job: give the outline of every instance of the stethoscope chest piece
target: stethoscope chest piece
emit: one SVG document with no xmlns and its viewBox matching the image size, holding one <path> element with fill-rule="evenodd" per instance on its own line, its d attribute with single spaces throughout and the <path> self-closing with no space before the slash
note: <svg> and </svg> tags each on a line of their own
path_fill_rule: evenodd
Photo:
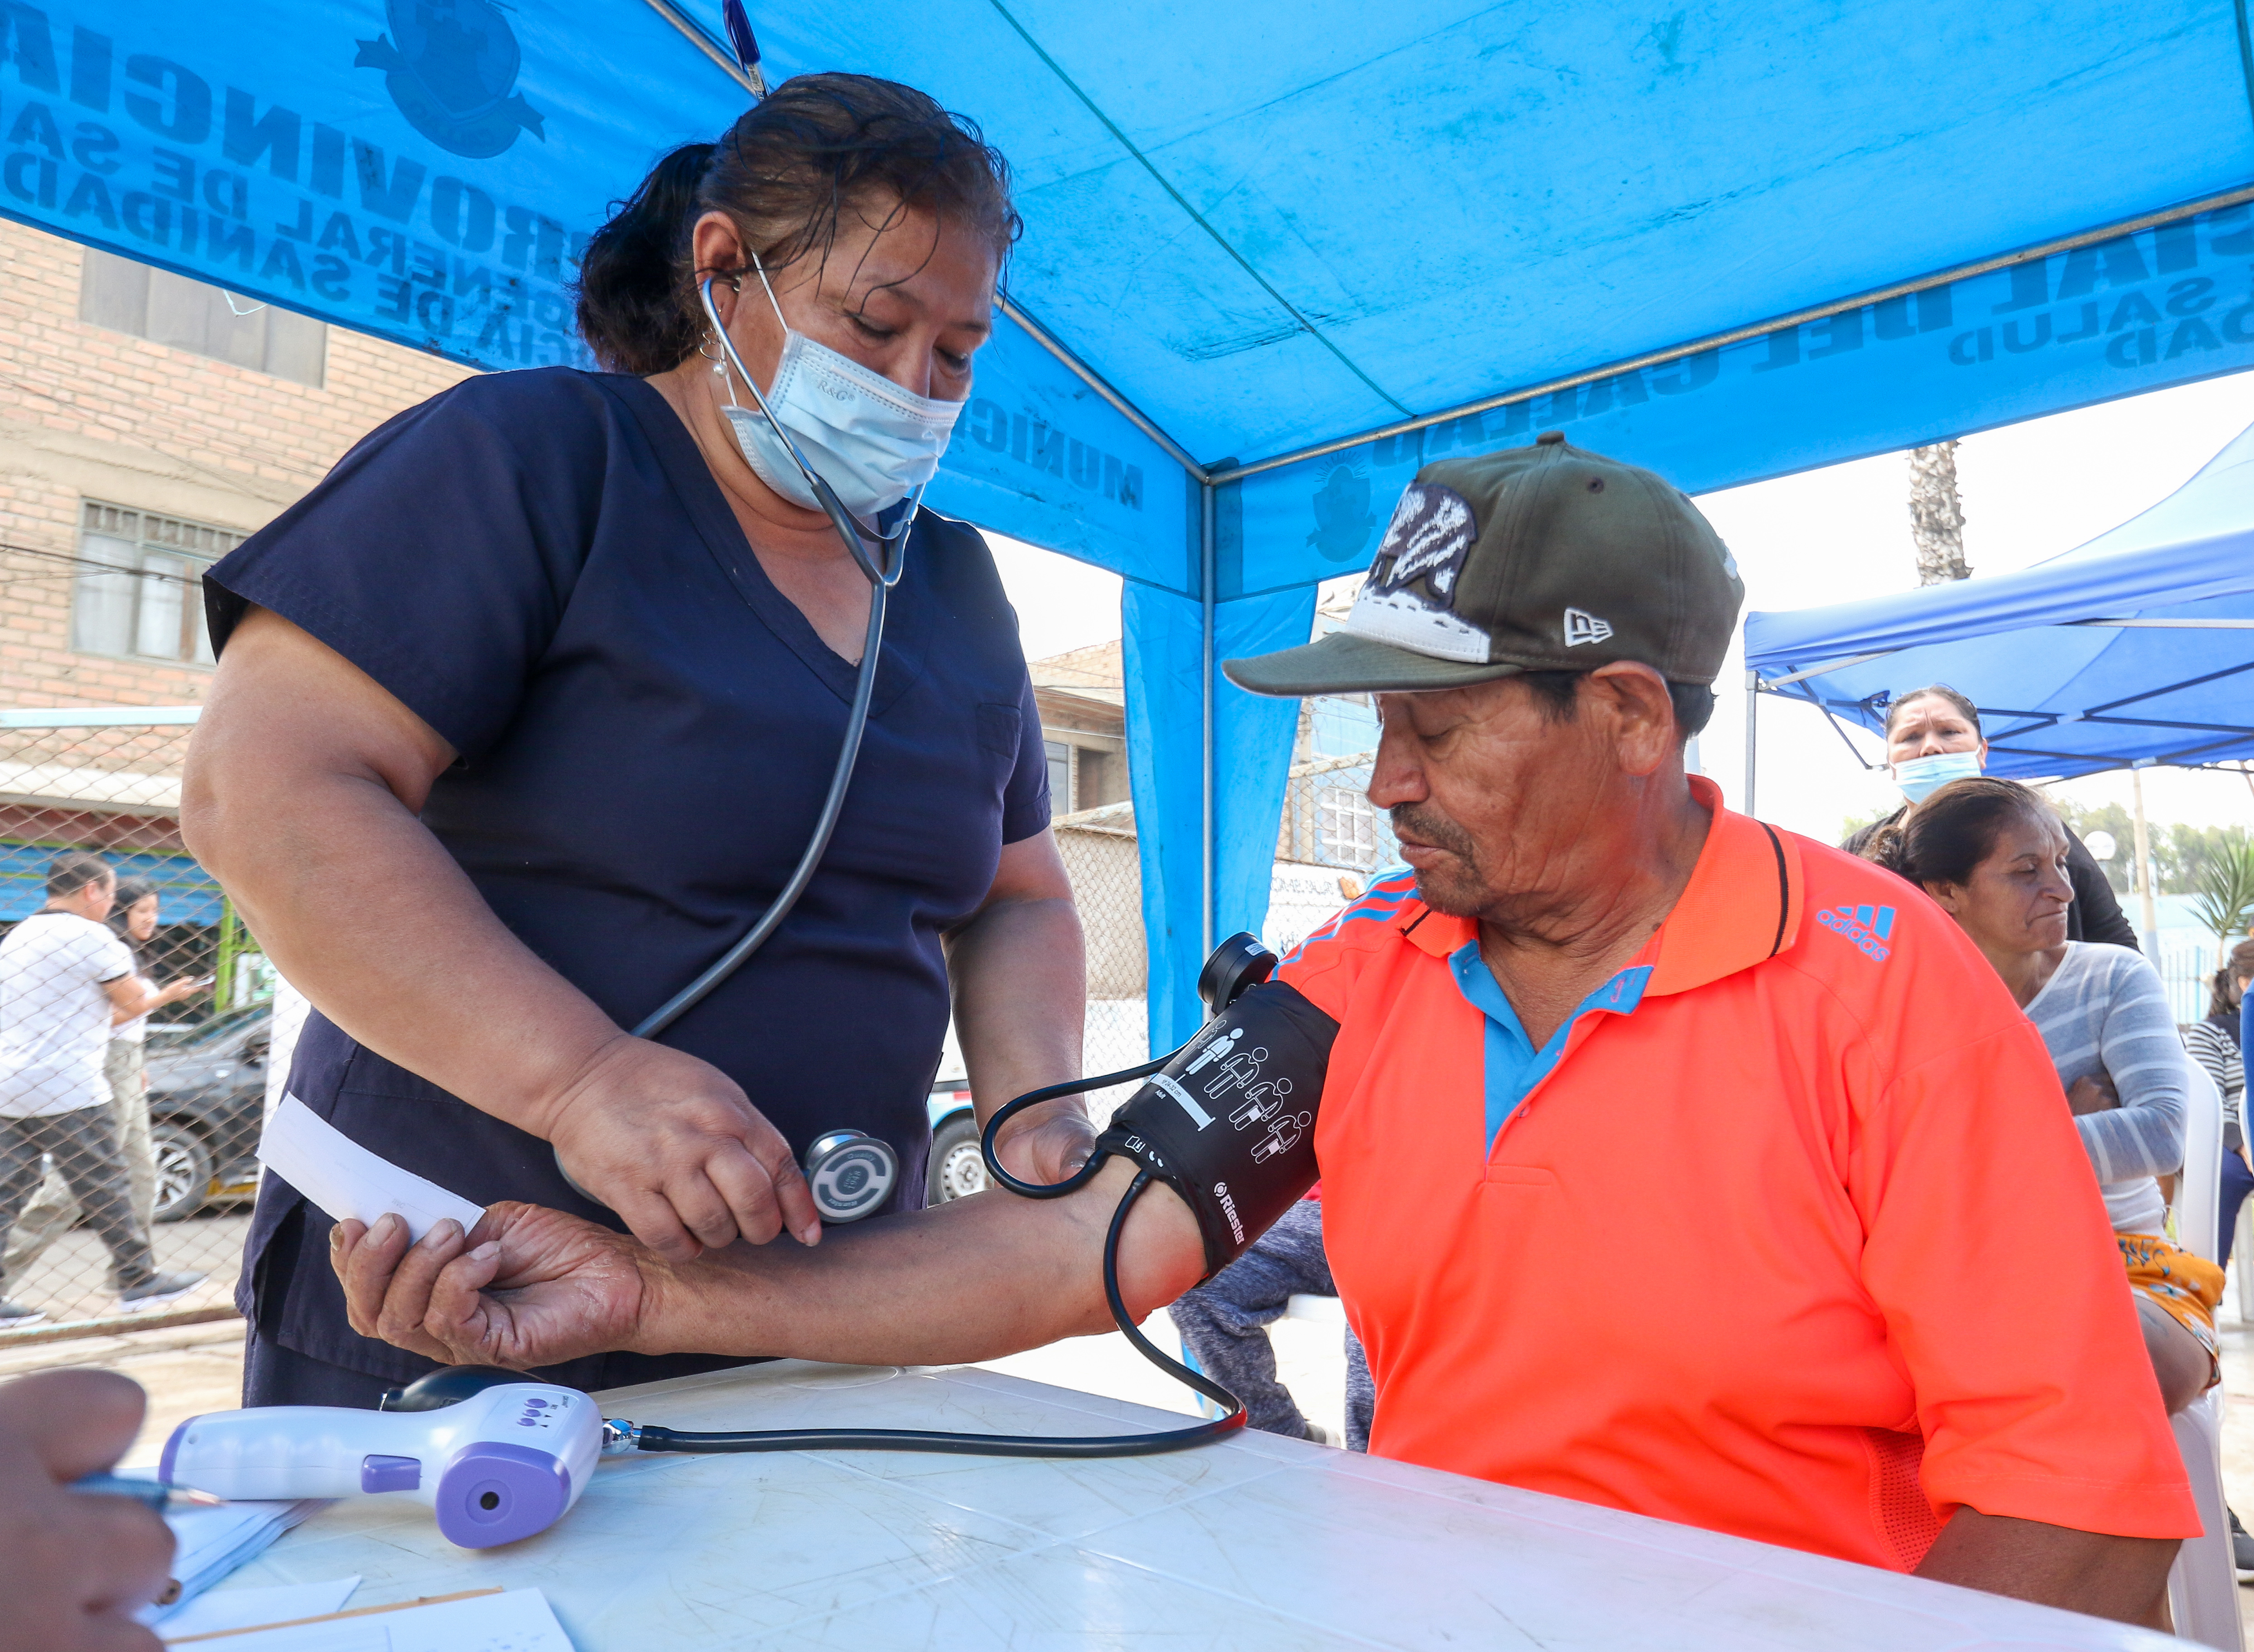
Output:
<svg viewBox="0 0 2254 1652">
<path fill-rule="evenodd" d="M 844 1129 L 827 1133 L 814 1142 L 807 1154 L 805 1168 L 816 1209 L 824 1222 L 846 1223 L 871 1215 L 885 1204 L 899 1179 L 899 1161 L 891 1145 L 858 1130 Z"/>
</svg>

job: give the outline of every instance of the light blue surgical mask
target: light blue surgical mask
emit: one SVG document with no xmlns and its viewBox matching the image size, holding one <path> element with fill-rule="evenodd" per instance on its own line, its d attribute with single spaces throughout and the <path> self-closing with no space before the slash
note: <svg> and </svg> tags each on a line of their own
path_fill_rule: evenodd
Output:
<svg viewBox="0 0 2254 1652">
<path fill-rule="evenodd" d="M 964 403 L 920 396 L 788 326 L 756 257 L 752 262 L 786 336 L 772 386 L 764 393 L 765 410 L 732 404 L 724 408 L 747 462 L 762 481 L 783 498 L 811 510 L 819 499 L 801 469 L 801 459 L 827 482 L 848 512 L 866 525 L 933 477 Z"/>
<path fill-rule="evenodd" d="M 1942 753 L 1900 761 L 1892 766 L 1896 784 L 1913 805 L 1923 801 L 1930 793 L 1952 781 L 1976 777 L 1983 771 L 1980 755 L 1976 751 Z"/>
</svg>

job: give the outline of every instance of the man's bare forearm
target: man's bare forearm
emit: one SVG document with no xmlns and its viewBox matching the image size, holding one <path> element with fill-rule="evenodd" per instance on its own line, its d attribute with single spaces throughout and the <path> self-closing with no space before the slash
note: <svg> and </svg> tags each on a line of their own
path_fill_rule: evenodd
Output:
<svg viewBox="0 0 2254 1652">
<path fill-rule="evenodd" d="M 2125 1538 L 1959 1508 L 1916 1569 L 1918 1576 L 2128 1623 L 2163 1628 L 2167 1572 L 2179 1546 L 2176 1539 Z"/>
<path fill-rule="evenodd" d="M 1056 1201 L 1030 1201 L 997 1190 L 915 1213 L 833 1230 L 820 1247 L 738 1245 L 683 1266 L 664 1268 L 649 1279 L 634 1342 L 636 1351 L 770 1355 L 854 1363 L 953 1363 L 990 1358 L 1112 1327 L 1100 1275 L 1105 1230 L 1134 1172 L 1115 1161 L 1079 1193 Z M 1202 1269 L 1202 1246 L 1194 1218 L 1169 1188 L 1149 1188 L 1130 1212 L 1120 1246 L 1122 1296 L 1138 1320 L 1195 1283 Z"/>
</svg>

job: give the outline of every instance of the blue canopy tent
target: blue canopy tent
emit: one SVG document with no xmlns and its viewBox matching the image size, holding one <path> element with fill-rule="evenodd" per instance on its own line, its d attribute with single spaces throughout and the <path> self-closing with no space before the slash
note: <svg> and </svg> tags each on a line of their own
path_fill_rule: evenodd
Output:
<svg viewBox="0 0 2254 1652">
<path fill-rule="evenodd" d="M 2254 756 L 2254 429 L 2250 428 L 2165 501 L 2084 545 L 2026 570 L 1825 608 L 1748 615 L 1744 631 L 1749 680 L 1755 689 L 1800 700 L 1875 731 L 1882 730 L 1889 694 L 1936 680 L 1953 686 L 1979 706 L 1991 747 L 1990 771 L 2008 776 L 2067 777 L 2118 767 L 2204 763 Z M 1751 791 L 1755 746 L 1748 737 L 1746 787 Z"/>
<path fill-rule="evenodd" d="M 1222 15 L 1176 0 L 1099 9 L 1063 0 L 752 0 L 767 76 L 841 67 L 906 80 L 978 120 L 1015 164 L 1028 229 L 972 401 L 930 502 L 941 510 L 1121 573 L 1156 1039 L 1179 1038 L 1195 1017 L 1194 968 L 1214 934 L 1259 925 L 1293 724 L 1292 707 L 1245 697 L 1218 677 L 1218 659 L 1305 639 L 1318 580 L 1366 566 L 1396 491 L 1423 459 L 1520 443 L 1549 426 L 1700 491 L 2253 365 L 2254 51 L 2232 0 L 1857 1 L 1815 9 L 1773 0 L 1690 10 L 1431 1 L 1249 0 Z M 719 41 L 718 0 L 237 0 L 219 8 L 127 6 L 119 0 L 0 0 L 0 213 L 274 303 L 492 369 L 578 360 L 566 290 L 574 251 L 664 146 L 718 133 L 744 106 L 750 80 Z"/>
</svg>

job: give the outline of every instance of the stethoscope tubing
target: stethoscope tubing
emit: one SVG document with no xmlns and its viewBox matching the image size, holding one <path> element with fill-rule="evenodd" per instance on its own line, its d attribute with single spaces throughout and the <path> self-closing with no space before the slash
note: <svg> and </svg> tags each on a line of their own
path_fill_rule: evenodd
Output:
<svg viewBox="0 0 2254 1652">
<path fill-rule="evenodd" d="M 815 471 L 769 407 L 720 323 L 710 296 L 714 277 L 706 275 L 699 291 L 724 353 L 752 395 L 760 412 L 791 455 L 857 564 L 872 585 L 871 607 L 846 729 L 820 814 L 792 875 L 750 930 L 703 972 L 631 1029 L 633 1036 L 653 1039 L 727 979 L 775 933 L 810 883 L 835 831 L 857 763 L 873 697 L 889 593 L 905 570 L 905 547 L 925 489 L 920 484 L 908 500 L 897 525 L 879 540 L 881 557 L 872 556 L 855 522 L 828 483 Z"/>
</svg>

